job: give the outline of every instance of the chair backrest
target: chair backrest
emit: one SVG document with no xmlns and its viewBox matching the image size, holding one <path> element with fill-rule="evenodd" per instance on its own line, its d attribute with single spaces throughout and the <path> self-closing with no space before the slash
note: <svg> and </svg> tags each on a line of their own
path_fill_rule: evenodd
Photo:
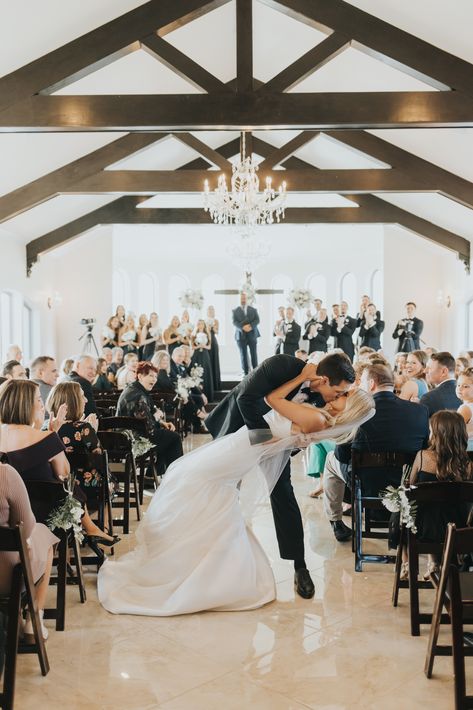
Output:
<svg viewBox="0 0 473 710">
<path fill-rule="evenodd" d="M 473 553 L 473 527 L 461 528 L 456 528 L 455 523 L 449 523 L 448 525 L 442 565 L 444 560 L 450 562 L 454 555 L 461 554 Z"/>
<path fill-rule="evenodd" d="M 97 433 L 99 439 L 103 447 L 106 451 L 109 459 L 122 459 L 129 455 L 132 455 L 132 442 L 126 434 L 118 431 L 108 431 L 99 429 Z"/>
<path fill-rule="evenodd" d="M 5 552 L 21 552 L 22 540 L 26 551 L 26 543 L 24 539 L 23 523 L 19 523 L 15 528 L 4 527 L 0 527 L 0 551 Z"/>
<path fill-rule="evenodd" d="M 65 490 L 61 482 L 39 481 L 24 481 L 29 497 L 32 510 L 37 522 L 47 523 L 46 522 L 51 512 L 61 504 L 68 494 Z"/>
<path fill-rule="evenodd" d="M 101 474 L 101 477 L 107 479 L 108 465 L 108 460 L 107 451 L 100 452 L 102 453 L 82 452 L 74 452 L 66 453 L 72 473 L 76 471 L 85 471 L 95 469 Z"/>
<path fill-rule="evenodd" d="M 473 481 L 457 482 L 445 481 L 421 482 L 407 489 L 406 494 L 410 501 L 422 504 L 437 503 L 441 504 L 468 503 L 473 503 Z"/>
<path fill-rule="evenodd" d="M 179 396 L 175 393 L 155 391 L 151 393 L 152 398 L 155 403 L 158 401 L 163 401 L 167 403 L 179 404 L 180 400 Z"/>
<path fill-rule="evenodd" d="M 146 436 L 147 432 L 147 429 L 145 420 L 132 417 L 117 416 L 113 417 L 108 417 L 100 418 L 100 431 L 110 431 L 131 430 L 141 435 Z"/>
<path fill-rule="evenodd" d="M 352 450 L 352 468 L 354 471 L 361 468 L 366 469 L 383 468 L 381 469 L 392 468 L 398 468 L 403 466 L 412 464 L 417 452 L 392 451 L 380 452 L 374 452 Z"/>
</svg>

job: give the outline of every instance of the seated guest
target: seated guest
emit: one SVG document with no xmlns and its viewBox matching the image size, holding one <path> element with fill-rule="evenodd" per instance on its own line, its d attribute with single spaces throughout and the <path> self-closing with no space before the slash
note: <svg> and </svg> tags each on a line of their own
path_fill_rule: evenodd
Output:
<svg viewBox="0 0 473 710">
<path fill-rule="evenodd" d="M 13 360 L 18 361 L 20 364 L 23 358 L 23 354 L 21 349 L 19 345 L 14 344 L 9 346 L 6 356 L 6 361 Z"/>
<path fill-rule="evenodd" d="M 429 433 L 427 410 L 419 404 L 402 400 L 394 395 L 394 378 L 391 369 L 387 366 L 378 364 L 365 367 L 361 375 L 361 388 L 373 394 L 376 411 L 374 417 L 360 426 L 353 441 L 348 444 L 338 445 L 334 451 L 327 454 L 324 471 L 324 509 L 333 529 L 336 539 L 341 542 L 351 539 L 351 529 L 342 522 L 342 509 L 345 486 L 350 481 L 351 469 L 351 450 L 375 452 L 402 451 L 413 454 L 426 447 Z M 388 471 L 368 470 L 362 473 L 363 491 L 365 495 L 377 496 L 380 490 L 391 484 L 396 486 L 400 484 L 402 470 L 392 468 Z"/>
<path fill-rule="evenodd" d="M 137 380 L 126 387 L 120 396 L 117 407 L 117 416 L 134 417 L 145 421 L 148 437 L 158 448 L 158 461 L 159 475 L 163 474 L 169 465 L 183 454 L 181 439 L 175 431 L 172 423 L 159 422 L 159 412 L 150 395 L 157 379 L 157 369 L 150 363 L 146 361 L 138 364 L 136 371 Z"/>
<path fill-rule="evenodd" d="M 459 356 L 461 357 L 456 358 L 455 363 L 455 379 L 458 380 L 459 376 L 467 369 L 469 369 L 470 365 L 469 359 Z"/>
<path fill-rule="evenodd" d="M 368 356 L 373 353 L 374 354 L 377 352 L 371 347 L 365 346 L 361 346 L 358 351 L 358 362 L 367 362 L 368 360 Z"/>
<path fill-rule="evenodd" d="M 380 320 L 379 312 L 374 304 L 370 303 L 367 307 L 364 317 L 360 322 L 359 339 L 360 337 L 361 346 L 365 346 L 373 348 L 376 351 L 381 349 L 380 337 L 384 329 L 384 321 Z"/>
<path fill-rule="evenodd" d="M 42 481 L 49 482 L 66 481 L 70 472 L 70 466 L 65 454 L 65 448 L 57 432 L 65 422 L 66 405 L 62 404 L 57 410 L 57 416 L 50 417 L 48 430 L 43 431 L 44 417 L 44 407 L 38 386 L 33 381 L 7 381 L 0 388 L 0 455 L 3 461 L 16 469 L 24 481 Z M 76 484 L 73 496 L 81 503 L 84 512 L 81 521 L 82 527 L 92 541 L 109 546 L 116 541 L 101 530 L 91 519 L 86 506 L 87 498 L 81 487 Z M 43 509 L 41 517 L 47 519 L 51 510 Z"/>
<path fill-rule="evenodd" d="M 65 358 L 62 362 L 60 368 L 60 376 L 59 381 L 67 380 L 69 376 L 72 371 L 74 363 L 74 358 Z"/>
<path fill-rule="evenodd" d="M 9 360 L 4 364 L 2 374 L 6 379 L 27 379 L 25 368 L 21 364 L 21 363 L 15 360 Z"/>
<path fill-rule="evenodd" d="M 466 425 L 468 437 L 468 451 L 473 450 L 473 368 L 467 368 L 460 376 L 458 380 L 456 392 L 462 403 L 457 410 L 464 420 Z"/>
<path fill-rule="evenodd" d="M 109 380 L 106 373 L 107 369 L 107 363 L 104 357 L 97 360 L 97 368 L 95 377 L 92 383 L 92 387 L 94 391 L 100 393 L 105 392 L 109 392 L 115 390 L 112 384 Z"/>
<path fill-rule="evenodd" d="M 151 361 L 153 365 L 157 370 L 157 381 L 152 391 L 155 391 L 175 394 L 175 387 L 171 379 L 170 374 L 171 361 L 169 355 L 166 351 L 162 350 L 155 353 Z"/>
<path fill-rule="evenodd" d="M 473 473 L 472 463 L 467 454 L 468 433 L 463 418 L 457 413 L 441 409 L 430 418 L 430 436 L 428 448 L 418 453 L 414 461 L 409 480 L 411 487 L 418 483 L 438 481 L 467 481 L 472 479 Z M 417 538 L 422 541 L 443 543 L 449 522 L 454 522 L 458 528 L 466 527 L 470 506 L 466 503 L 445 503 L 437 506 L 419 506 L 416 513 Z M 439 559 L 435 556 L 429 555 L 428 569 L 423 579 L 429 579 L 431 572 L 437 569 Z M 407 552 L 403 550 L 404 560 L 400 578 L 408 579 L 407 563 Z"/>
<path fill-rule="evenodd" d="M 429 358 L 430 358 L 433 353 L 437 353 L 438 351 L 439 350 L 434 347 L 430 346 L 426 346 L 425 348 L 424 346 L 424 350 Z"/>
<path fill-rule="evenodd" d="M 139 360 L 138 355 L 130 352 L 124 356 L 124 366 L 117 372 L 116 381 L 117 390 L 121 391 L 129 384 L 136 380 L 136 370 Z"/>
<path fill-rule="evenodd" d="M 413 401 L 419 401 L 422 396 L 428 392 L 428 387 L 426 379 L 425 369 L 428 361 L 426 353 L 421 350 L 415 350 L 408 353 L 404 372 L 407 378 L 401 387 L 399 395 L 401 399 Z"/>
<path fill-rule="evenodd" d="M 44 640 L 48 638 L 48 631 L 43 623 L 44 611 L 49 583 L 53 556 L 53 545 L 60 541 L 43 523 L 37 523 L 33 514 L 25 484 L 16 470 L 9 465 L 0 464 L 0 527 L 6 527 L 13 528 L 22 522 L 25 537 L 28 542 L 28 549 L 37 602 Z M 5 595 L 10 593 L 12 570 L 20 561 L 18 553 L 0 551 L 0 594 Z M 34 642 L 32 623 L 28 613 L 24 629 L 25 643 Z"/>
<path fill-rule="evenodd" d="M 30 366 L 30 375 L 31 381 L 35 382 L 39 387 L 43 403 L 45 403 L 50 392 L 57 382 L 59 375 L 55 359 L 49 356 L 39 356 L 33 360 Z"/>
<path fill-rule="evenodd" d="M 107 375 L 112 384 L 116 384 L 116 377 L 118 370 L 122 367 L 123 363 L 124 356 L 123 349 L 118 347 L 112 349 L 112 359 L 111 363 L 107 366 Z"/>
<path fill-rule="evenodd" d="M 455 368 L 455 360 L 450 353 L 444 351 L 431 354 L 426 367 L 426 378 L 428 383 L 435 388 L 422 396 L 420 400 L 421 404 L 428 408 L 429 416 L 442 409 L 457 410 L 462 403 L 456 393 Z"/>
<path fill-rule="evenodd" d="M 103 348 L 101 354 L 101 358 L 103 358 L 106 362 L 107 368 L 111 365 L 113 357 L 112 353 L 113 349 L 114 348 Z"/>
<path fill-rule="evenodd" d="M 97 366 L 95 358 L 89 355 L 81 355 L 76 360 L 69 376 L 68 381 L 77 382 L 80 384 L 86 399 L 85 416 L 97 413 L 95 400 L 92 387 L 92 383 L 96 375 Z"/>
</svg>

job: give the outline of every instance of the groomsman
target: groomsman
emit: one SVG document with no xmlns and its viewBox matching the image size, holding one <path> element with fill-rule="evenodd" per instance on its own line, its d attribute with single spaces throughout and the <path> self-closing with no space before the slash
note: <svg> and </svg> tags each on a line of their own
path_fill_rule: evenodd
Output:
<svg viewBox="0 0 473 710">
<path fill-rule="evenodd" d="M 305 331 L 303 339 L 309 341 L 309 355 L 316 351 L 323 352 L 327 352 L 327 341 L 331 334 L 331 329 L 328 321 L 326 309 L 322 308 L 318 311 L 317 316 L 310 319 L 305 325 Z"/>
<path fill-rule="evenodd" d="M 299 346 L 299 342 L 301 335 L 301 327 L 294 319 L 294 310 L 291 306 L 286 309 L 286 318 L 284 328 L 285 333 L 283 337 L 283 354 L 294 355 Z"/>
<path fill-rule="evenodd" d="M 257 352 L 257 339 L 260 335 L 258 328 L 259 320 L 258 310 L 247 304 L 247 296 L 243 291 L 240 295 L 240 306 L 232 311 L 232 318 L 235 329 L 235 339 L 239 348 L 242 368 L 245 375 L 249 374 L 248 348 L 250 352 L 251 363 L 253 370 L 258 365 Z"/>
<path fill-rule="evenodd" d="M 276 355 L 281 354 L 284 340 L 285 330 L 284 331 L 286 315 L 285 309 L 282 305 L 278 309 L 278 318 L 275 323 L 273 334 L 276 338 L 275 353 Z"/>
<path fill-rule="evenodd" d="M 398 321 L 396 326 L 392 335 L 393 339 L 398 339 L 398 352 L 410 352 L 420 349 L 420 338 L 423 328 L 423 321 L 415 316 L 416 310 L 416 304 L 413 302 L 408 302 L 405 307 L 406 309 L 406 317 Z"/>
<path fill-rule="evenodd" d="M 357 320 L 348 315 L 348 302 L 342 301 L 339 307 L 338 304 L 333 306 L 333 318 L 331 324 L 331 333 L 334 338 L 334 347 L 342 349 L 345 354 L 353 361 L 354 355 L 354 350 L 353 335 L 357 327 Z"/>
<path fill-rule="evenodd" d="M 361 321 L 361 326 L 359 331 L 360 347 L 370 347 L 377 351 L 381 349 L 380 338 L 385 326 L 384 322 L 378 317 L 379 313 L 374 304 L 370 303 L 366 309 L 364 318 Z M 360 318 L 358 322 L 360 323 Z"/>
</svg>

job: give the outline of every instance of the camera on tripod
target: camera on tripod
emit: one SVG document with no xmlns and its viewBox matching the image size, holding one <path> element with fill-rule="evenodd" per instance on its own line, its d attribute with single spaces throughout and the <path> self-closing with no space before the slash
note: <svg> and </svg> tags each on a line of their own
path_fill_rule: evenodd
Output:
<svg viewBox="0 0 473 710">
<path fill-rule="evenodd" d="M 82 354 L 90 353 L 95 351 L 97 357 L 99 356 L 98 349 L 92 333 L 96 320 L 95 318 L 83 318 L 79 321 L 81 325 L 85 326 L 86 329 L 82 336 L 78 339 L 80 343 L 80 341 L 84 340 Z"/>
<path fill-rule="evenodd" d="M 96 324 L 96 319 L 94 318 L 83 318 L 80 320 L 80 324 L 86 326 L 92 326 Z"/>
</svg>

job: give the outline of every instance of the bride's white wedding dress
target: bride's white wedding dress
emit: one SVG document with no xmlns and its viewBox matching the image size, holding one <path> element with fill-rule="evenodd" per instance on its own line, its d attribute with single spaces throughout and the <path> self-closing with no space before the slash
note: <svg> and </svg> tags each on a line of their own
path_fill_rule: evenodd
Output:
<svg viewBox="0 0 473 710">
<path fill-rule="evenodd" d="M 245 523 L 240 504 L 240 492 L 237 485 L 242 480 L 242 492 L 249 481 L 250 497 L 254 494 L 251 483 L 258 476 L 259 464 L 263 466 L 270 490 L 272 490 L 293 446 L 305 446 L 314 441 L 327 438 L 328 431 L 307 435 L 291 436 L 291 421 L 271 411 L 265 417 L 277 442 L 251 445 L 246 427 L 195 450 L 174 462 L 167 471 L 136 532 L 137 548 L 115 561 L 107 560 L 101 568 L 98 577 L 98 594 L 101 604 L 111 613 L 168 616 L 208 610 L 233 611 L 254 609 L 276 599 L 275 582 L 269 561 L 255 536 Z"/>
</svg>

